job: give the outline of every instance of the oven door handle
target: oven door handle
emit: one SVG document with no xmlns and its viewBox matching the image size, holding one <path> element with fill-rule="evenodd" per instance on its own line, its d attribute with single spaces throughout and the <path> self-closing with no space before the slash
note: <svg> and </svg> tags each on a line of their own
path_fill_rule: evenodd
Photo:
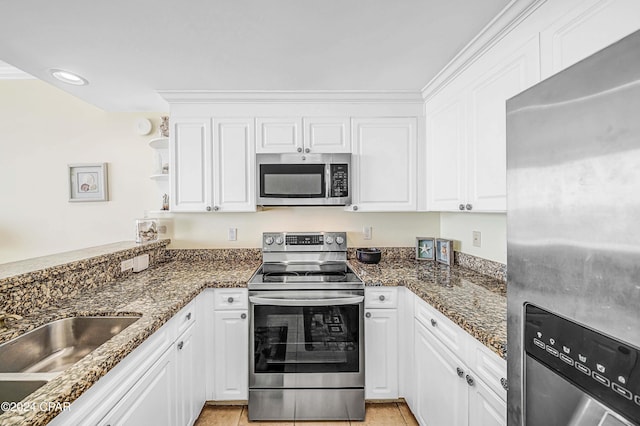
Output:
<svg viewBox="0 0 640 426">
<path fill-rule="evenodd" d="M 325 298 L 317 299 L 313 298 L 309 299 L 270 298 L 257 296 L 250 296 L 249 300 L 252 304 L 259 305 L 288 306 L 332 306 L 357 304 L 363 302 L 364 296 L 343 297 L 333 298 Z"/>
</svg>

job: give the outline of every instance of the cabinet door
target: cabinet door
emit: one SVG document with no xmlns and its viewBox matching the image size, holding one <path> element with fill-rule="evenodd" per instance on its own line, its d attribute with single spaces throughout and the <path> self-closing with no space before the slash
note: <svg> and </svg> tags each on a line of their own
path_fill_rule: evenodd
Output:
<svg viewBox="0 0 640 426">
<path fill-rule="evenodd" d="M 103 425 L 135 426 L 142 425 L 163 425 L 170 426 L 174 424 L 176 404 L 174 390 L 174 351 L 169 349 L 120 401 L 98 424 Z"/>
<path fill-rule="evenodd" d="M 212 157 L 211 128 L 210 119 L 177 119 L 173 124 L 173 130 L 170 142 L 170 151 L 171 161 L 169 170 L 171 178 L 171 210 L 179 212 L 200 211 L 205 211 L 212 206 L 212 187 L 211 183 Z"/>
<path fill-rule="evenodd" d="M 481 380 L 476 380 L 473 385 L 469 387 L 469 426 L 506 426 L 506 402 L 496 394 Z"/>
<path fill-rule="evenodd" d="M 470 88 L 469 93 L 470 99 L 467 160 L 468 186 L 466 204 L 474 211 L 506 211 L 506 100 L 514 96 L 539 81 L 539 55 L 538 36 L 530 39 L 508 56 L 501 55 L 502 59 L 495 57 L 500 53 L 500 49 L 488 53 L 475 64 L 475 69 L 481 76 Z"/>
<path fill-rule="evenodd" d="M 414 327 L 415 339 L 414 371 L 416 376 L 414 413 L 421 425 L 432 426 L 466 426 L 467 422 L 468 402 L 468 385 L 464 379 L 458 376 L 457 371 L 459 367 L 466 375 L 465 366 L 459 361 L 419 322 L 415 321 Z"/>
<path fill-rule="evenodd" d="M 248 327 L 247 311 L 216 311 L 214 317 L 215 324 L 214 328 L 215 374 L 215 399 L 219 401 L 230 400 L 246 400 L 248 396 Z"/>
<path fill-rule="evenodd" d="M 256 211 L 255 180 L 255 147 L 253 119 L 247 118 L 245 119 L 214 119 L 213 157 L 214 193 L 214 211 Z"/>
<path fill-rule="evenodd" d="M 353 190 L 353 201 L 352 210 L 365 211 L 415 211 L 417 207 L 416 198 L 416 152 L 417 148 L 416 137 L 416 118 L 379 118 L 377 119 L 354 119 L 352 125 L 354 148 L 352 160 L 353 172 L 352 186 Z"/>
<path fill-rule="evenodd" d="M 542 77 L 546 78 L 566 68 L 639 29 L 640 29 L 640 3 L 636 0 L 581 0 L 571 7 L 567 13 L 563 15 L 541 32 L 542 70 Z"/>
<path fill-rule="evenodd" d="M 365 315 L 365 399 L 398 399 L 398 309 L 367 309 Z"/>
<path fill-rule="evenodd" d="M 256 118 L 256 153 L 294 153 L 303 151 L 302 142 L 302 122 L 301 118 Z"/>
<path fill-rule="evenodd" d="M 304 126 L 304 142 L 305 152 L 316 153 L 351 153 L 351 142 L 350 119 L 347 117 L 338 117 L 336 118 L 304 118 L 303 122 Z"/>
<path fill-rule="evenodd" d="M 426 103 L 426 134 L 427 156 L 427 210 L 438 211 L 458 211 L 461 203 L 465 203 L 467 186 L 466 163 L 466 114 L 464 98 L 456 93 L 445 91 Z"/>
<path fill-rule="evenodd" d="M 199 347 L 197 329 L 198 323 L 196 322 L 177 339 L 175 343 L 176 358 L 176 386 L 178 407 L 177 408 L 177 424 L 184 425 L 189 425 L 193 424 L 198 416 L 203 405 L 204 387 L 204 382 L 200 379 L 204 374 L 204 366 L 198 363 L 198 353 L 202 351 Z"/>
</svg>

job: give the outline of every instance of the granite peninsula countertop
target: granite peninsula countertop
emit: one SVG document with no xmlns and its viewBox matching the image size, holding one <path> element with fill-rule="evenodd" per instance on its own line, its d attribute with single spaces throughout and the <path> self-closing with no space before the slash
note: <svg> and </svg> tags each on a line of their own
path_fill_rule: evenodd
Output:
<svg viewBox="0 0 640 426">
<path fill-rule="evenodd" d="M 15 337 L 50 321 L 73 316 L 141 314 L 141 318 L 25 399 L 29 403 L 63 403 L 72 402 L 206 288 L 243 287 L 260 264 L 260 257 L 239 260 L 232 258 L 200 260 L 196 257 L 184 258 L 177 256 L 173 260 L 93 290 L 87 290 L 60 304 L 39 310 L 12 324 L 10 329 L 0 333 L 0 343 Z M 379 265 L 364 265 L 352 259 L 350 264 L 367 285 L 405 286 L 445 315 L 503 358 L 506 358 L 506 287 L 503 282 L 462 267 L 448 267 L 425 261 L 384 259 Z M 58 412 L 26 411 L 21 413 L 9 412 L 0 415 L 0 425 L 13 425 L 17 424 L 44 425 L 55 416 Z"/>
<path fill-rule="evenodd" d="M 430 261 L 419 261 L 407 259 L 397 260 L 388 260 L 384 259 L 379 264 L 373 265 L 363 264 L 355 260 L 349 261 L 353 268 L 367 285 L 405 286 L 505 360 L 507 355 L 507 320 L 506 283 L 466 268 L 455 266 L 450 267 Z"/>
</svg>

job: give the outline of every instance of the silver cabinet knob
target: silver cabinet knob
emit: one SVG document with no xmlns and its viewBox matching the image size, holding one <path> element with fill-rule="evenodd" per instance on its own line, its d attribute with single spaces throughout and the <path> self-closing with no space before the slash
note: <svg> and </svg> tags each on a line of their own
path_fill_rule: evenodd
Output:
<svg viewBox="0 0 640 426">
<path fill-rule="evenodd" d="M 213 210 L 215 211 L 219 211 L 220 210 L 219 206 L 214 206 Z"/>
<path fill-rule="evenodd" d="M 297 150 L 297 152 L 300 152 L 298 153 L 302 152 L 302 148 L 300 147 L 298 147 Z"/>
<path fill-rule="evenodd" d="M 227 302 L 231 304 L 234 302 L 234 298 L 232 297 L 228 297 Z"/>
<path fill-rule="evenodd" d="M 186 315 L 186 319 L 187 321 L 190 320 L 192 316 L 191 312 L 190 312 Z"/>
<path fill-rule="evenodd" d="M 367 318 L 371 318 L 371 314 L 372 313 L 368 312 L 366 314 L 365 312 L 365 317 Z"/>
<path fill-rule="evenodd" d="M 306 148 L 305 151 L 305 153 L 310 153 L 311 149 L 310 151 L 310 148 Z"/>
<path fill-rule="evenodd" d="M 474 386 L 475 382 L 473 378 L 471 376 L 467 375 L 466 376 L 466 381 L 469 386 Z"/>
<path fill-rule="evenodd" d="M 461 368 L 457 367 L 456 366 L 456 371 L 457 375 L 461 378 L 464 376 L 464 372 Z"/>
<path fill-rule="evenodd" d="M 433 327 L 436 327 L 437 325 L 437 321 L 435 319 L 431 319 L 430 322 Z"/>
<path fill-rule="evenodd" d="M 357 205 L 353 205 L 352 208 L 353 211 L 358 211 L 358 207 Z"/>
<path fill-rule="evenodd" d="M 247 318 L 247 314 L 246 313 L 242 313 L 241 315 L 241 319 L 245 319 Z"/>
<path fill-rule="evenodd" d="M 506 378 L 502 378 L 501 377 L 500 382 L 502 386 L 505 390 L 508 390 L 509 386 L 508 387 L 508 382 Z"/>
<path fill-rule="evenodd" d="M 206 211 L 211 211 L 212 210 L 211 206 L 207 206 L 206 209 Z"/>
<path fill-rule="evenodd" d="M 463 204 L 459 204 L 458 208 L 462 211 L 465 210 L 465 205 Z"/>
<path fill-rule="evenodd" d="M 182 350 L 184 345 L 183 341 L 180 341 L 177 346 L 178 348 L 178 350 Z"/>
<path fill-rule="evenodd" d="M 470 210 L 468 211 L 472 210 L 472 205 L 470 204 L 466 204 L 465 208 L 467 209 L 465 210 Z"/>
<path fill-rule="evenodd" d="M 385 300 L 385 296 L 384 295 L 380 295 L 379 298 L 380 301 L 384 301 Z"/>
</svg>

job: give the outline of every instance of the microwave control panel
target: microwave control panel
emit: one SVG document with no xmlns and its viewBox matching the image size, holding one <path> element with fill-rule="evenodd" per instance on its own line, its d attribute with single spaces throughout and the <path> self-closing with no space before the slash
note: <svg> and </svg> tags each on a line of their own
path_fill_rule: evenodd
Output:
<svg viewBox="0 0 640 426">
<path fill-rule="evenodd" d="M 331 184 L 330 193 L 330 197 L 335 198 L 348 197 L 349 193 L 348 165 L 349 164 L 335 164 L 331 163 L 330 166 L 330 180 Z"/>
<path fill-rule="evenodd" d="M 636 422 L 640 422 L 640 349 L 542 309 L 531 304 L 525 304 L 525 321 L 524 346 L 527 355 L 537 360 L 547 367 L 601 402 Z"/>
</svg>

